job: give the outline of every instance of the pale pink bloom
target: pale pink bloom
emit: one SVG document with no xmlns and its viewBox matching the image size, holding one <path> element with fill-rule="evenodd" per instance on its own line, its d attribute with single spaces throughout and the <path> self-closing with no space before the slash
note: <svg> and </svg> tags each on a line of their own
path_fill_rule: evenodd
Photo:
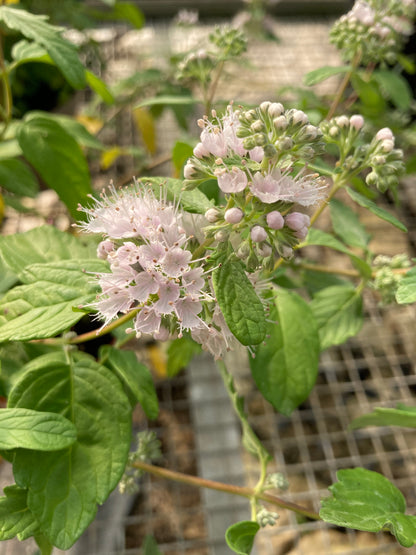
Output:
<svg viewBox="0 0 416 555">
<path fill-rule="evenodd" d="M 188 296 L 181 298 L 175 303 L 174 309 L 178 319 L 180 331 L 180 337 L 183 329 L 189 330 L 200 327 L 204 324 L 200 317 L 198 316 L 202 310 L 202 304 L 196 298 Z"/>
<path fill-rule="evenodd" d="M 97 257 L 101 259 L 107 259 L 109 253 L 110 253 L 115 250 L 114 249 L 114 243 L 110 240 L 106 239 L 108 240 L 101 241 L 98 246 L 97 249 Z"/>
<path fill-rule="evenodd" d="M 195 295 L 200 294 L 202 289 L 204 288 L 205 282 L 204 278 L 202 276 L 204 272 L 203 267 L 197 266 L 182 274 L 182 285 L 186 291 L 187 294 Z"/>
<path fill-rule="evenodd" d="M 161 322 L 161 315 L 157 314 L 155 310 L 146 306 L 139 312 L 134 321 L 134 325 L 136 332 L 140 333 L 151 334 L 158 333 L 160 328 Z"/>
<path fill-rule="evenodd" d="M 198 158 L 200 159 L 206 157 L 207 157 L 211 154 L 210 153 L 204 146 L 200 141 L 194 148 L 193 150 L 193 154 Z"/>
<path fill-rule="evenodd" d="M 160 279 L 156 273 L 146 272 L 148 271 L 144 271 L 137 274 L 135 278 L 135 285 L 130 286 L 130 293 L 133 298 L 141 303 L 145 303 L 148 299 L 150 295 L 154 295 L 158 292 L 160 284 Z"/>
<path fill-rule="evenodd" d="M 354 5 L 350 13 L 362 24 L 367 26 L 371 26 L 374 22 L 375 17 L 375 13 L 368 3 L 363 0 L 357 0 Z"/>
<path fill-rule="evenodd" d="M 171 280 L 160 285 L 158 292 L 157 291 L 159 299 L 154 305 L 155 311 L 159 314 L 171 314 L 174 308 L 174 305 L 180 296 L 180 288 L 178 284 Z"/>
<path fill-rule="evenodd" d="M 261 163 L 264 157 L 264 150 L 261 146 L 257 146 L 247 152 L 251 160 L 253 160 L 259 163 Z"/>
<path fill-rule="evenodd" d="M 119 289 L 108 295 L 102 295 L 93 305 L 98 312 L 98 316 L 103 317 L 104 319 L 104 325 L 106 325 L 115 318 L 116 318 L 119 313 L 125 313 L 129 311 L 133 303 L 133 301 L 127 289 Z"/>
<path fill-rule="evenodd" d="M 233 207 L 225 211 L 224 218 L 226 222 L 231 224 L 235 224 L 239 223 L 242 219 L 244 215 L 243 211 L 239 208 L 237 207 Z"/>
<path fill-rule="evenodd" d="M 217 157 L 223 157 L 227 155 L 228 147 L 227 140 L 222 130 L 218 127 L 207 123 L 207 126 L 201 133 L 200 137 L 203 148 L 208 152 L 212 154 Z"/>
<path fill-rule="evenodd" d="M 170 277 L 178 277 L 185 272 L 189 270 L 189 264 L 191 260 L 192 256 L 191 252 L 183 249 L 179 247 L 171 247 L 165 254 L 165 255 L 161 261 L 161 266 L 164 272 Z"/>
<path fill-rule="evenodd" d="M 201 345 L 203 350 L 210 352 L 214 357 L 217 360 L 223 357 L 226 352 L 230 350 L 232 345 L 235 340 L 233 335 L 230 331 L 225 321 L 222 313 L 217 304 L 215 307 L 212 316 L 212 324 L 197 328 L 191 330 L 191 335 L 193 339 Z"/>
<path fill-rule="evenodd" d="M 166 252 L 165 248 L 163 244 L 158 242 L 154 242 L 142 245 L 138 247 L 139 260 L 141 265 L 144 269 L 151 269 L 155 267 L 155 265 L 159 263 L 161 259 L 165 256 Z"/>
<path fill-rule="evenodd" d="M 225 193 L 237 193 L 243 191 L 247 185 L 248 179 L 246 173 L 242 170 L 234 166 L 231 171 L 228 171 L 224 168 L 219 169 L 214 172 L 217 176 L 218 184 L 221 190 Z"/>
<path fill-rule="evenodd" d="M 264 203 L 269 204 L 279 201 L 293 203 L 297 203 L 306 206 L 314 204 L 323 197 L 322 187 L 317 186 L 316 181 L 310 176 L 301 177 L 299 173 L 295 178 L 290 177 L 287 170 L 284 174 L 279 168 L 276 168 L 265 175 L 260 172 L 256 172 L 253 177 L 250 187 L 251 192 Z"/>
</svg>

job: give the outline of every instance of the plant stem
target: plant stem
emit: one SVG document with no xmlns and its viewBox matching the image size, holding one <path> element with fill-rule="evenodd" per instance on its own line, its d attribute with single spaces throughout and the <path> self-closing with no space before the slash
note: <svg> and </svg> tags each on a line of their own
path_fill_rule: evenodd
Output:
<svg viewBox="0 0 416 555">
<path fill-rule="evenodd" d="M 305 507 L 282 499 L 276 496 L 262 492 L 255 493 L 254 489 L 247 487 L 243 487 L 205 479 L 156 466 L 139 461 L 136 461 L 132 466 L 139 469 L 161 478 L 168 479 L 188 485 L 215 490 L 250 499 L 254 496 L 264 501 L 279 507 L 293 511 L 308 518 L 315 520 L 321 519 L 317 513 Z"/>
<path fill-rule="evenodd" d="M 345 184 L 344 180 L 340 179 L 339 175 L 336 175 L 334 179 L 332 187 L 328 195 L 324 201 L 320 204 L 311 217 L 310 221 L 310 225 L 312 226 L 327 206 L 338 190 L 344 186 Z"/>
<path fill-rule="evenodd" d="M 352 61 L 351 65 L 351 69 L 345 74 L 343 79 L 339 87 L 328 113 L 326 117 L 327 120 L 331 119 L 334 115 L 341 101 L 343 95 L 353 74 L 355 71 L 360 61 L 362 53 L 358 52 Z"/>
<path fill-rule="evenodd" d="M 35 534 L 34 537 L 36 543 L 39 548 L 40 552 L 40 555 L 51 555 L 53 550 L 53 546 L 45 536 L 41 533 L 37 534 Z"/>
<path fill-rule="evenodd" d="M 209 115 L 212 105 L 216 90 L 218 86 L 219 82 L 224 66 L 224 60 L 222 60 L 218 66 L 216 75 L 214 79 L 206 97 L 204 101 L 204 105 L 206 114 Z"/>
<path fill-rule="evenodd" d="M 2 110 L 4 121 L 4 127 L 2 131 L 0 136 L 3 137 L 4 136 L 11 119 L 12 115 L 12 108 L 13 102 L 9 76 L 4 60 L 3 45 L 3 41 L 0 33 L 0 62 L 1 78 L 3 83 L 4 105 L 5 108 Z"/>
</svg>

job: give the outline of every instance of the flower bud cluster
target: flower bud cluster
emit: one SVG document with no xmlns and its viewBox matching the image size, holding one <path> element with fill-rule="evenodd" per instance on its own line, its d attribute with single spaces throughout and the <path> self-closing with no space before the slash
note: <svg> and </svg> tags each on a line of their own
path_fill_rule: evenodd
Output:
<svg viewBox="0 0 416 555">
<path fill-rule="evenodd" d="M 276 522 L 279 518 L 279 514 L 275 512 L 270 511 L 264 507 L 260 507 L 257 512 L 256 519 L 258 523 L 261 527 L 265 527 L 269 525 L 272 526 L 276 524 Z"/>
<path fill-rule="evenodd" d="M 377 132 L 369 146 L 368 164 L 371 168 L 371 172 L 366 175 L 366 183 L 371 186 L 376 186 L 382 193 L 389 189 L 394 189 L 398 186 L 399 180 L 399 176 L 403 173 L 405 169 L 403 161 L 403 154 L 402 150 L 394 148 L 395 144 L 395 139 L 392 131 L 388 128 L 383 128 Z"/>
<path fill-rule="evenodd" d="M 178 63 L 176 75 L 175 76 L 178 81 L 189 83 L 201 83 L 206 84 L 211 81 L 212 72 L 217 64 L 215 57 L 205 49 L 199 49 L 198 51 L 189 53 Z"/>
<path fill-rule="evenodd" d="M 343 115 L 321 123 L 321 128 L 325 142 L 337 144 L 342 162 L 342 170 L 351 173 L 357 174 L 361 171 L 371 167 L 371 171 L 366 175 L 366 183 L 370 186 L 376 186 L 382 193 L 390 188 L 394 189 L 398 184 L 400 174 L 404 172 L 403 153 L 400 149 L 395 149 L 395 140 L 392 131 L 388 128 L 384 128 L 378 131 L 370 143 L 364 143 L 361 131 L 365 122 L 361 115 L 354 115 L 349 118 Z"/>
<path fill-rule="evenodd" d="M 323 146 L 321 140 L 322 134 L 319 128 L 310 123 L 308 117 L 303 111 L 294 109 L 285 110 L 281 103 L 265 101 L 257 108 L 239 112 L 240 125 L 236 135 L 243 140 L 243 145 L 248 151 L 256 147 L 262 147 L 267 158 L 294 161 L 299 159 L 307 160 L 322 152 Z"/>
<path fill-rule="evenodd" d="M 342 56 L 345 60 L 350 61 L 360 54 L 362 64 L 385 62 L 389 64 L 395 63 L 398 54 L 401 50 L 408 36 L 412 31 L 412 25 L 416 12 L 416 5 L 414 0 L 356 0 L 352 9 L 335 23 L 330 33 L 330 40 L 342 52 Z"/>
<path fill-rule="evenodd" d="M 241 30 L 227 26 L 223 26 L 219 27 L 216 27 L 214 31 L 209 35 L 209 41 L 217 47 L 219 51 L 219 58 L 223 60 L 239 56 L 247 50 L 247 38 Z"/>
<path fill-rule="evenodd" d="M 400 269 L 405 269 L 410 267 L 411 263 L 407 255 L 403 253 L 391 257 L 384 255 L 380 255 L 375 258 L 373 262 L 375 269 L 375 276 L 370 285 L 381 295 L 381 304 L 385 305 L 389 304 L 395 300 L 395 296 L 399 285 L 402 279 L 404 274 L 394 271 Z"/>
<path fill-rule="evenodd" d="M 119 483 L 119 490 L 121 494 L 126 493 L 131 494 L 136 493 L 139 489 L 139 479 L 143 473 L 143 471 L 133 466 L 136 461 L 150 463 L 158 461 L 162 457 L 161 448 L 161 442 L 153 431 L 146 430 L 138 433 L 137 436 L 137 448 L 129 454 L 128 460 L 125 471 Z"/>
</svg>

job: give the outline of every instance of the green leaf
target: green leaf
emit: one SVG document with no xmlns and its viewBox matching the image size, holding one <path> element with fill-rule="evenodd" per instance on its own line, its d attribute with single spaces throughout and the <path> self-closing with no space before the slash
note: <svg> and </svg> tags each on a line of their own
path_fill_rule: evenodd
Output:
<svg viewBox="0 0 416 555">
<path fill-rule="evenodd" d="M 372 201 L 352 189 L 347 187 L 346 189 L 350 197 L 361 206 L 366 208 L 383 220 L 388 222 L 403 232 L 407 232 L 407 228 L 394 216 L 387 211 L 381 208 L 376 204 Z"/>
<path fill-rule="evenodd" d="M 330 210 L 332 225 L 335 232 L 345 243 L 351 246 L 366 249 L 371 236 L 366 231 L 364 227 L 361 223 L 357 214 L 349 207 L 342 202 L 336 199 L 332 199 L 330 203 Z"/>
<path fill-rule="evenodd" d="M 322 351 L 333 345 L 337 345 L 345 342 L 348 338 L 357 334 L 361 328 L 363 323 L 363 319 L 362 298 L 352 286 L 348 285 L 337 285 L 328 287 L 317 292 L 310 305 L 315 317 L 319 330 L 320 341 Z"/>
<path fill-rule="evenodd" d="M 203 214 L 214 205 L 211 202 L 202 192 L 197 189 L 190 191 L 183 190 L 183 182 L 179 179 L 159 177 L 144 177 L 139 180 L 140 183 L 151 185 L 158 199 L 161 185 L 167 189 L 167 200 L 179 202 L 185 211 L 195 213 Z"/>
<path fill-rule="evenodd" d="M 373 72 L 372 76 L 379 84 L 382 90 L 397 108 L 401 110 L 409 110 L 413 97 L 411 89 L 406 79 L 402 75 L 398 74 L 391 70 L 384 70 L 378 69 Z"/>
<path fill-rule="evenodd" d="M 216 297 L 227 324 L 230 330 L 237 339 L 244 345 L 255 345 L 263 341 L 266 333 L 266 321 L 263 306 L 245 272 L 242 262 L 238 260 L 224 261 L 213 272 L 213 285 Z"/>
<path fill-rule="evenodd" d="M 67 206 L 73 218 L 77 220 L 81 219 L 80 213 L 77 211 L 78 203 L 85 204 L 89 194 L 92 194 L 88 164 L 80 147 L 76 141 L 61 125 L 47 117 L 37 116 L 23 122 L 17 133 L 17 138 L 24 155 L 49 186 L 56 191 L 61 199 Z"/>
<path fill-rule="evenodd" d="M 304 76 L 303 81 L 306 86 L 311 86 L 319 83 L 337 74 L 346 73 L 352 69 L 351 66 L 341 66 L 337 67 L 331 66 L 326 66 L 310 71 Z"/>
<path fill-rule="evenodd" d="M 0 144 L 0 160 L 20 156 L 23 154 L 21 149 L 16 139 L 12 139 L 8 140 L 3 140 Z"/>
<path fill-rule="evenodd" d="M 139 402 L 148 418 L 153 419 L 157 418 L 159 409 L 157 396 L 150 371 L 145 365 L 138 361 L 135 351 L 127 351 L 116 349 L 107 345 L 100 348 L 100 356 L 104 364 L 114 371 L 117 376 L 133 395 L 135 399 Z"/>
<path fill-rule="evenodd" d="M 157 545 L 157 543 L 155 539 L 152 535 L 147 535 L 143 543 L 143 555 L 162 555 L 162 554 Z"/>
<path fill-rule="evenodd" d="M 48 24 L 46 16 L 32 14 L 24 10 L 1 6 L 0 9 L 0 19 L 10 28 L 18 31 L 28 38 L 39 44 L 45 48 L 49 55 L 71 85 L 75 88 L 79 89 L 86 86 L 85 73 L 84 67 L 79 59 L 76 47 L 60 35 L 62 29 Z"/>
<path fill-rule="evenodd" d="M 351 76 L 351 83 L 360 100 L 365 107 L 374 113 L 378 114 L 386 109 L 386 102 L 380 93 L 379 88 L 374 81 L 367 81 L 356 73 Z"/>
<path fill-rule="evenodd" d="M 251 521 L 241 521 L 230 526 L 227 530 L 225 536 L 226 541 L 231 550 L 240 555 L 250 555 L 254 542 L 255 537 L 261 526 L 257 522 Z"/>
<path fill-rule="evenodd" d="M 131 408 L 121 384 L 111 371 L 84 355 L 75 362 L 67 363 L 64 355 L 52 354 L 37 358 L 26 366 L 26 371 L 13 388 L 9 397 L 9 408 L 25 408 L 45 412 L 55 412 L 72 421 L 77 431 L 77 441 L 69 448 L 55 452 L 45 452 L 26 450 L 16 450 L 13 469 L 17 484 L 28 489 L 27 505 L 38 520 L 42 531 L 53 544 L 62 550 L 69 549 L 95 517 L 97 504 L 103 503 L 120 479 L 124 471 L 128 456 L 131 438 Z"/>
<path fill-rule="evenodd" d="M 0 341 L 24 341 L 52 337 L 66 330 L 76 323 L 84 314 L 80 311 L 74 311 L 73 307 L 87 304 L 93 300 L 97 292 L 97 285 L 91 282 L 91 273 L 104 272 L 109 268 L 104 260 L 76 259 L 42 264 L 34 264 L 26 268 L 21 274 L 21 279 L 25 284 L 12 289 L 3 297 L 0 303 L 0 315 L 3 315 L 5 322 L 0 328 Z"/>
<path fill-rule="evenodd" d="M 130 2 L 120 1 L 116 1 L 113 6 L 112 19 L 126 20 L 137 29 L 141 29 L 143 26 L 145 21 L 144 16 L 141 10 L 134 3 Z"/>
<path fill-rule="evenodd" d="M 90 71 L 86 70 L 85 72 L 86 80 L 88 85 L 95 93 L 99 95 L 104 102 L 108 105 L 114 104 L 115 100 L 113 95 L 107 86 L 105 82 L 100 79 L 100 78 Z"/>
<path fill-rule="evenodd" d="M 25 63 L 35 61 L 40 61 L 44 59 L 49 62 L 53 64 L 52 60 L 48 54 L 45 48 L 39 44 L 27 41 L 23 39 L 14 44 L 11 51 L 12 58 L 17 62 L 21 62 L 18 64 L 13 64 L 15 67 L 21 63 Z"/>
<path fill-rule="evenodd" d="M 250 359 L 251 372 L 258 388 L 264 397 L 281 413 L 288 415 L 307 398 L 316 381 L 319 358 L 319 338 L 317 326 L 312 311 L 308 305 L 298 294 L 282 289 L 275 291 L 274 301 L 270 311 L 269 320 L 274 321 L 267 324 L 265 343 L 258 346 L 255 350 L 255 358 Z"/>
<path fill-rule="evenodd" d="M 39 527 L 38 522 L 27 506 L 27 490 L 20 488 L 15 485 L 4 487 L 5 496 L 0 497 L 0 541 L 10 540 L 16 536 L 22 541 L 32 536 Z"/>
<path fill-rule="evenodd" d="M 7 290 L 11 288 L 18 280 L 17 276 L 11 272 L 4 262 L 0 256 L 0 295 L 4 294 Z"/>
<path fill-rule="evenodd" d="M 24 269 L 31 264 L 67 260 L 74 258 L 84 259 L 96 256 L 96 242 L 75 237 L 71 234 L 60 231 L 52 226 L 44 225 L 26 232 L 0 237 L 0 254 L 6 264 L 13 272 L 19 276 Z"/>
<path fill-rule="evenodd" d="M 185 336 L 184 337 L 173 340 L 170 344 L 167 350 L 167 375 L 170 377 L 174 377 L 189 364 L 193 357 L 201 352 L 201 346 L 189 337 Z"/>
<path fill-rule="evenodd" d="M 337 477 L 339 481 L 330 487 L 333 497 L 323 499 L 320 515 L 323 520 L 339 526 L 372 532 L 388 531 L 396 537 L 400 544 L 406 547 L 411 547 L 416 541 L 416 516 L 405 515 L 406 504 L 402 493 L 386 478 L 380 474 L 363 468 L 356 468 L 337 471 Z"/>
<path fill-rule="evenodd" d="M 19 196 L 35 197 L 39 188 L 37 178 L 28 166 L 22 161 L 15 158 L 9 159 L 0 159 L 0 186 Z"/>
<path fill-rule="evenodd" d="M 177 141 L 174 146 L 172 150 L 172 161 L 178 176 L 181 172 L 182 168 L 186 162 L 193 154 L 193 147 L 187 143 L 181 141 Z"/>
<path fill-rule="evenodd" d="M 328 247 L 348 255 L 354 265 L 364 277 L 370 278 L 372 275 L 372 270 L 369 264 L 354 254 L 341 242 L 333 236 L 321 230 L 314 228 L 310 228 L 305 244 L 308 245 L 315 245 Z"/>
<path fill-rule="evenodd" d="M 349 427 L 352 429 L 356 429 L 368 426 L 399 426 L 403 427 L 416 428 L 416 411 L 414 407 L 408 407 L 402 406 L 399 408 L 376 408 L 370 413 L 361 416 L 353 420 Z"/>
<path fill-rule="evenodd" d="M 405 304 L 412 303 L 416 301 L 416 268 L 412 268 L 412 269 L 408 271 L 404 277 L 400 280 L 396 294 L 396 301 L 400 304 Z"/>
<path fill-rule="evenodd" d="M 14 408 L 16 409 L 0 409 L 0 449 L 13 449 L 17 448 L 32 449 L 43 451 L 53 451 L 67 448 L 75 442 L 76 438 L 76 431 L 72 423 L 61 415 L 52 413 L 42 412 L 26 409 Z"/>
<path fill-rule="evenodd" d="M 175 96 L 166 95 L 162 96 L 158 96 L 146 99 L 138 104 L 133 108 L 138 108 L 148 106 L 162 106 L 193 105 L 198 103 L 198 100 L 196 98 L 189 96 Z"/>
</svg>

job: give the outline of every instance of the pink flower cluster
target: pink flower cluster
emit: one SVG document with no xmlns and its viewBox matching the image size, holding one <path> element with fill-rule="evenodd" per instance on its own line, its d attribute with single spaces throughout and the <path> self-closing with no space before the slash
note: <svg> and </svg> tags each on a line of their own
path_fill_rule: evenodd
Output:
<svg viewBox="0 0 416 555">
<path fill-rule="evenodd" d="M 103 233 L 107 238 L 98 246 L 98 255 L 109 260 L 111 272 L 99 274 L 98 278 L 102 291 L 93 305 L 106 324 L 118 315 L 139 308 L 139 312 L 134 320 L 134 328 L 137 334 L 143 333 L 151 334 L 156 338 L 169 335 L 168 331 L 179 332 L 207 327 L 199 315 L 203 309 L 202 300 L 213 300 L 204 290 L 206 285 L 202 266 L 194 266 L 191 252 L 187 248 L 188 238 L 180 223 L 180 214 L 177 207 L 156 198 L 151 189 L 137 185 L 134 189 L 117 192 L 113 187 L 111 199 L 105 194 L 90 208 L 81 208 L 88 216 L 88 222 L 80 225 L 85 231 Z M 135 238 L 131 241 L 116 241 L 124 238 Z"/>
</svg>

